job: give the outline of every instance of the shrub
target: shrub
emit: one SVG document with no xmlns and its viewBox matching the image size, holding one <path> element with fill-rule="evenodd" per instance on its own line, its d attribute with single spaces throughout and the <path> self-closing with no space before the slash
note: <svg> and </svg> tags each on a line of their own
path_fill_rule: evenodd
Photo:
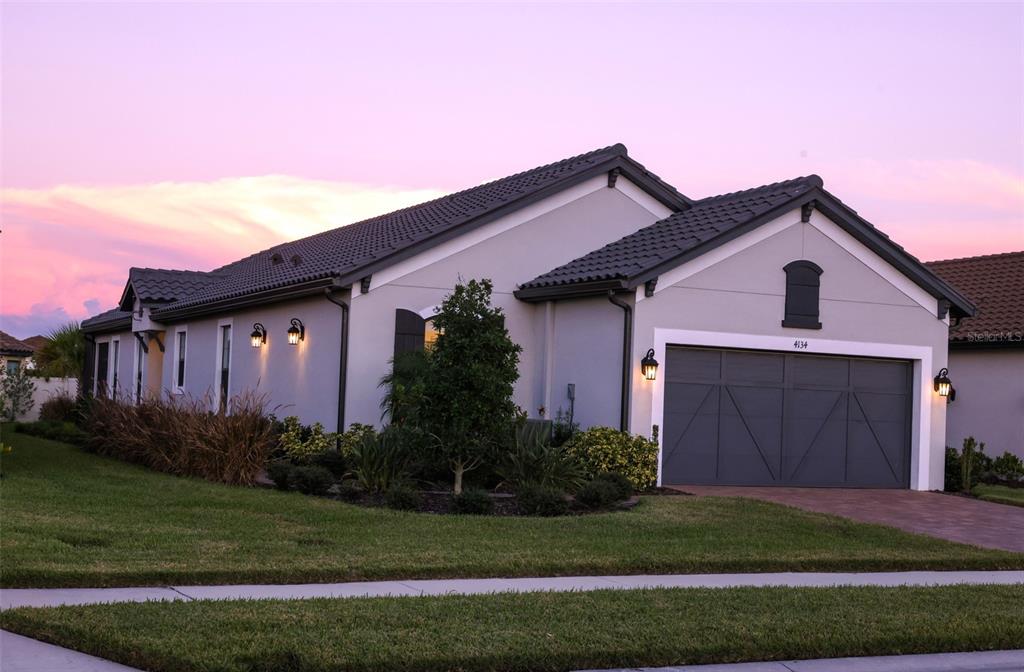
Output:
<svg viewBox="0 0 1024 672">
<path fill-rule="evenodd" d="M 555 488 L 533 485 L 525 485 L 517 491 L 517 502 L 520 512 L 525 515 L 534 516 L 556 516 L 565 514 L 568 510 L 568 502 L 564 492 Z"/>
<path fill-rule="evenodd" d="M 596 427 L 576 434 L 566 445 L 568 452 L 577 458 L 587 472 L 592 476 L 602 473 L 613 472 L 620 473 L 628 479 L 635 490 L 643 490 L 654 485 L 657 477 L 657 467 L 658 445 L 656 441 L 639 435 L 634 436 L 608 427 Z"/>
<path fill-rule="evenodd" d="M 9 421 L 16 421 L 21 416 L 29 412 L 35 404 L 32 398 L 35 387 L 35 383 L 31 378 L 26 367 L 22 364 L 12 371 L 4 369 L 0 371 L 0 418 Z"/>
<path fill-rule="evenodd" d="M 15 423 L 14 430 L 18 432 L 56 441 L 67 443 L 78 446 L 84 446 L 88 441 L 88 435 L 74 424 L 69 422 L 51 421 L 38 421 L 27 423 Z"/>
<path fill-rule="evenodd" d="M 577 459 L 561 447 L 554 447 L 543 441 L 543 435 L 518 428 L 512 446 L 496 469 L 499 476 L 516 489 L 529 484 L 555 488 L 563 490 L 574 491 L 586 481 L 586 472 Z"/>
<path fill-rule="evenodd" d="M 552 428 L 551 440 L 550 443 L 555 446 L 561 446 L 568 442 L 575 434 L 579 429 L 579 423 L 575 422 L 572 415 L 559 409 L 556 414 Z"/>
<path fill-rule="evenodd" d="M 343 501 L 354 502 L 361 500 L 366 491 L 354 480 L 348 479 L 341 482 L 338 489 L 339 496 Z"/>
<path fill-rule="evenodd" d="M 325 468 L 337 479 L 343 478 L 348 472 L 348 462 L 342 453 L 332 448 L 324 452 L 315 455 L 308 459 L 310 464 Z"/>
<path fill-rule="evenodd" d="M 278 440 L 280 448 L 285 455 L 296 461 L 304 461 L 335 447 L 337 435 L 325 432 L 322 424 L 318 422 L 308 426 L 302 425 L 297 416 L 289 416 L 283 419 L 283 429 Z"/>
<path fill-rule="evenodd" d="M 388 508 L 399 510 L 416 510 L 420 508 L 423 502 L 420 494 L 411 488 L 400 484 L 393 486 L 386 491 L 384 500 L 385 504 Z"/>
<path fill-rule="evenodd" d="M 627 478 L 621 474 L 616 472 L 608 472 L 595 475 L 595 481 L 603 481 L 612 484 L 615 488 L 617 492 L 617 499 L 622 500 L 630 499 L 634 492 L 634 488 L 632 482 Z"/>
<path fill-rule="evenodd" d="M 1021 458 L 1014 454 L 1007 451 L 1000 456 L 996 458 L 992 461 L 992 472 L 999 478 L 1006 481 L 1015 482 L 1024 479 L 1024 462 Z"/>
<path fill-rule="evenodd" d="M 68 394 L 56 394 L 44 401 L 40 407 L 39 414 L 39 421 L 75 422 L 77 413 L 77 403 L 75 398 Z"/>
<path fill-rule="evenodd" d="M 322 467 L 314 466 L 295 466 L 291 470 L 288 480 L 289 487 L 304 494 L 315 495 L 325 495 L 334 483 L 334 478 L 330 471 Z"/>
<path fill-rule="evenodd" d="M 488 515 L 494 512 L 494 502 L 490 495 L 487 491 L 477 488 L 469 488 L 454 496 L 452 503 L 452 509 L 454 513 L 470 515 Z"/>
<path fill-rule="evenodd" d="M 966 492 L 971 490 L 977 483 L 978 477 L 982 470 L 975 464 L 981 460 L 976 459 L 978 455 L 983 455 L 985 446 L 984 442 L 979 443 L 971 436 L 964 439 L 963 444 L 963 448 L 960 457 L 961 476 L 960 481 L 961 489 Z"/>
<path fill-rule="evenodd" d="M 593 509 L 605 508 L 621 500 L 620 492 L 614 483 L 606 480 L 596 479 L 588 482 L 577 492 L 576 497 L 577 502 L 588 508 Z"/>
<path fill-rule="evenodd" d="M 421 417 L 427 380 L 430 368 L 430 350 L 426 349 L 400 353 L 391 358 L 391 371 L 380 380 L 379 387 L 384 388 L 384 395 L 381 401 L 382 420 L 388 420 L 392 424 L 416 423 Z"/>
<path fill-rule="evenodd" d="M 290 486 L 290 482 L 291 474 L 295 467 L 290 461 L 278 459 L 270 461 L 266 467 L 267 477 L 274 482 L 276 488 L 280 490 L 288 490 Z"/>
<path fill-rule="evenodd" d="M 141 464 L 156 470 L 174 474 L 194 476 L 223 483 L 252 485 L 265 466 L 273 441 L 272 422 L 264 415 L 265 397 L 246 392 L 231 400 L 231 415 L 210 412 L 210 398 L 195 399 L 187 396 L 149 398 L 136 406 L 105 398 L 96 398 L 90 403 L 88 416 L 84 424 L 89 437 L 87 447 L 98 453 Z"/>
<path fill-rule="evenodd" d="M 379 494 L 387 491 L 407 477 L 407 470 L 410 455 L 403 444 L 403 433 L 396 426 L 391 426 L 379 434 L 366 434 L 355 447 L 350 458 L 352 474 L 363 489 L 371 494 Z"/>
<path fill-rule="evenodd" d="M 961 490 L 961 475 L 960 456 L 958 452 L 955 448 L 947 446 L 945 450 L 945 465 L 944 490 L 950 492 L 957 492 Z"/>
<path fill-rule="evenodd" d="M 518 411 L 512 399 L 514 385 L 519 376 L 518 363 L 522 348 L 511 340 L 505 325 L 502 310 L 491 305 L 492 282 L 485 279 L 457 284 L 450 295 L 445 298 L 433 323 L 439 334 L 431 350 L 427 377 L 424 382 L 423 410 L 420 425 L 437 439 L 438 450 L 454 474 L 453 489 L 456 494 L 461 492 L 464 473 L 483 465 L 497 448 L 507 442 L 507 432 Z"/>
<path fill-rule="evenodd" d="M 354 423 L 350 425 L 348 430 L 338 436 L 338 450 L 343 457 L 349 457 L 361 441 L 367 436 L 375 436 L 377 432 L 373 426 L 359 423 Z"/>
</svg>

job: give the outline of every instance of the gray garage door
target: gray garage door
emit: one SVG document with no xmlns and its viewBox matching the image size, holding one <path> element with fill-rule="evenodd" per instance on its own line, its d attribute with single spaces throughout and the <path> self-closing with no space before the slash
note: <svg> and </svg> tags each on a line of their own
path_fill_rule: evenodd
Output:
<svg viewBox="0 0 1024 672">
<path fill-rule="evenodd" d="M 776 485 L 904 488 L 909 484 L 911 364 L 905 361 L 867 359 L 751 351 L 669 347 L 666 358 L 663 472 L 664 484 Z"/>
</svg>

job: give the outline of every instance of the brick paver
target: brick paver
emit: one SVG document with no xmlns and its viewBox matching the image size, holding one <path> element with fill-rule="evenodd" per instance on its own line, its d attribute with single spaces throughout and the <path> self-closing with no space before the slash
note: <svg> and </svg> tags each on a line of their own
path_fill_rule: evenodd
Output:
<svg viewBox="0 0 1024 672">
<path fill-rule="evenodd" d="M 684 485 L 676 489 L 702 496 L 741 496 L 784 504 L 812 511 L 838 515 L 864 522 L 884 524 L 911 532 L 929 535 L 961 543 L 1020 552 L 1024 552 L 1024 508 L 993 503 L 950 494 L 904 490 L 775 487 L 756 487 Z"/>
</svg>

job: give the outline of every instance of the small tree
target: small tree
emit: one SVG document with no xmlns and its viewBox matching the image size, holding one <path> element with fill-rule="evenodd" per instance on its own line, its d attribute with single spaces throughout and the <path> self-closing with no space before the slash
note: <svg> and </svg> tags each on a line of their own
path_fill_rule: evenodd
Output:
<svg viewBox="0 0 1024 672">
<path fill-rule="evenodd" d="M 50 332 L 46 342 L 34 356 L 38 369 L 42 375 L 65 378 L 78 378 L 81 374 L 84 365 L 85 353 L 85 341 L 78 322 L 70 322 Z"/>
<path fill-rule="evenodd" d="M 34 406 L 33 393 L 35 389 L 35 383 L 28 374 L 26 367 L 20 366 L 12 370 L 4 370 L 0 375 L 0 414 L 6 421 L 14 421 L 23 414 L 28 412 Z"/>
<path fill-rule="evenodd" d="M 512 342 L 505 327 L 502 309 L 490 306 L 492 284 L 489 279 L 458 284 L 442 304 L 434 322 L 439 334 L 428 360 L 429 372 L 424 385 L 424 426 L 437 440 L 439 449 L 454 474 L 454 493 L 461 494 L 464 473 L 480 466 L 495 449 L 504 442 L 518 410 L 512 400 L 513 389 L 518 376 L 520 346 Z"/>
</svg>

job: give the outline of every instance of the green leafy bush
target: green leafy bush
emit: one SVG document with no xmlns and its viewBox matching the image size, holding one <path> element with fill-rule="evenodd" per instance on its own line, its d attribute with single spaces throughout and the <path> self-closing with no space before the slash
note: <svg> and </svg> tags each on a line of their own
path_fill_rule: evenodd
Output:
<svg viewBox="0 0 1024 672">
<path fill-rule="evenodd" d="M 1000 456 L 992 460 L 992 473 L 1002 480 L 1014 482 L 1024 479 L 1024 462 L 1021 458 L 1014 454 L 1007 451 Z"/>
<path fill-rule="evenodd" d="M 586 481 L 586 471 L 577 459 L 562 447 L 555 447 L 548 444 L 541 432 L 531 431 L 527 425 L 527 429 L 517 428 L 511 448 L 503 456 L 496 470 L 499 476 L 514 489 L 530 484 L 570 491 L 574 491 Z"/>
<path fill-rule="evenodd" d="M 294 466 L 291 471 L 287 482 L 291 488 L 304 494 L 317 495 L 325 495 L 334 483 L 334 478 L 330 471 L 322 467 L 314 466 Z"/>
<path fill-rule="evenodd" d="M 635 490 L 643 490 L 656 484 L 658 447 L 657 441 L 638 435 L 634 436 L 608 427 L 595 427 L 576 434 L 566 445 L 567 451 L 577 459 L 592 477 L 602 473 L 614 472 L 622 474 L 630 481 Z"/>
<path fill-rule="evenodd" d="M 606 480 L 596 479 L 585 483 L 577 493 L 575 498 L 577 502 L 587 508 L 594 509 L 606 508 L 619 501 L 621 501 L 620 492 L 616 485 Z"/>
<path fill-rule="evenodd" d="M 972 488 L 977 484 L 979 475 L 983 470 L 978 457 L 984 454 L 985 442 L 978 443 L 972 435 L 964 439 L 960 459 L 961 476 L 960 481 L 961 489 L 966 492 Z"/>
<path fill-rule="evenodd" d="M 399 510 L 418 510 L 422 505 L 423 501 L 421 495 L 413 489 L 407 486 L 397 484 L 388 489 L 384 498 L 385 505 L 389 508 Z"/>
<path fill-rule="evenodd" d="M 42 421 L 15 423 L 14 430 L 18 432 L 56 441 L 67 443 L 78 446 L 82 446 L 86 444 L 89 438 L 87 434 L 74 424 L 70 422 L 54 421 Z"/>
<path fill-rule="evenodd" d="M 338 436 L 338 450 L 343 457 L 349 457 L 362 440 L 368 436 L 375 436 L 377 432 L 373 426 L 359 423 L 354 423 L 350 425 L 348 430 Z"/>
<path fill-rule="evenodd" d="M 282 425 L 282 431 L 278 440 L 281 451 L 287 456 L 295 461 L 304 461 L 335 447 L 336 441 L 336 434 L 325 432 L 322 424 L 318 422 L 308 426 L 303 426 L 297 416 L 289 416 L 284 418 Z"/>
<path fill-rule="evenodd" d="M 634 492 L 634 488 L 632 482 L 627 478 L 621 474 L 616 472 L 606 472 L 595 475 L 594 481 L 603 481 L 611 484 L 617 490 L 617 499 L 622 500 L 630 499 Z"/>
<path fill-rule="evenodd" d="M 362 488 L 367 492 L 374 494 L 384 493 L 408 477 L 407 469 L 410 461 L 410 455 L 403 441 L 405 433 L 399 428 L 393 425 L 378 434 L 366 434 L 354 448 L 350 457 L 351 473 Z"/>
<path fill-rule="evenodd" d="M 39 412 L 39 421 L 72 422 L 76 421 L 77 411 L 77 403 L 75 398 L 68 394 L 55 394 L 41 404 Z"/>
<path fill-rule="evenodd" d="M 313 465 L 322 467 L 330 471 L 335 478 L 339 479 L 345 476 L 348 472 L 348 462 L 343 454 L 337 450 L 332 448 L 324 452 L 314 455 L 308 459 L 309 463 Z"/>
<path fill-rule="evenodd" d="M 568 503 L 565 492 L 551 487 L 532 485 L 525 485 L 516 492 L 518 508 L 522 514 L 530 516 L 556 516 L 565 514 L 568 510 Z"/>
<path fill-rule="evenodd" d="M 947 446 L 945 450 L 945 461 L 944 490 L 948 492 L 957 492 L 961 490 L 961 475 L 960 456 L 958 451 L 954 447 Z"/>
<path fill-rule="evenodd" d="M 454 496 L 452 503 L 452 509 L 454 513 L 470 515 L 488 515 L 494 512 L 494 502 L 490 495 L 487 491 L 477 488 L 469 488 Z"/>
<path fill-rule="evenodd" d="M 295 467 L 289 460 L 273 460 L 267 463 L 266 469 L 267 477 L 274 482 L 276 488 L 280 490 L 288 490 L 290 486 L 290 482 L 291 474 Z"/>
<path fill-rule="evenodd" d="M 30 376 L 27 368 L 23 365 L 13 370 L 0 369 L 0 419 L 8 421 L 14 421 L 30 411 L 35 403 L 32 397 L 35 390 L 35 383 Z"/>
</svg>

